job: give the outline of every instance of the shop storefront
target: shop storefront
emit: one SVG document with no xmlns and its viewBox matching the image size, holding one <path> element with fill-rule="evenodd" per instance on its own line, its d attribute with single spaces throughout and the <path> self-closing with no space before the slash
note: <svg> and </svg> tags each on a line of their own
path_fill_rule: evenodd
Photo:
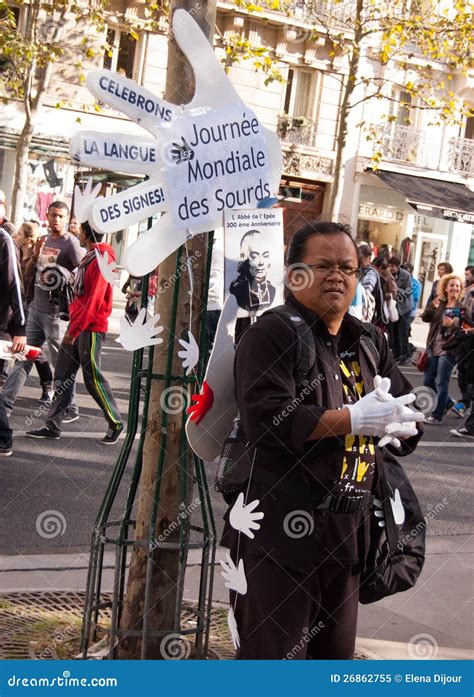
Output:
<svg viewBox="0 0 474 697">
<path fill-rule="evenodd" d="M 377 174 L 365 174 L 361 187 L 357 233 L 357 241 L 370 243 L 376 253 L 396 253 L 403 261 L 414 263 L 414 274 L 421 282 L 423 287 L 421 305 L 430 293 L 432 283 L 437 277 L 437 265 L 443 261 L 449 261 L 457 273 L 462 274 L 464 267 L 469 263 L 474 217 L 474 195 L 465 185 L 392 172 L 378 171 Z"/>
</svg>

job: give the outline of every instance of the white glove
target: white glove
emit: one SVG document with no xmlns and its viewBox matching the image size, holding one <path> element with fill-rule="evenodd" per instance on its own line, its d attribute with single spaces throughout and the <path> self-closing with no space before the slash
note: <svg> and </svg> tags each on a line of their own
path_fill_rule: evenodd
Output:
<svg viewBox="0 0 474 697">
<path fill-rule="evenodd" d="M 403 395 L 397 398 L 387 393 L 390 386 L 390 381 L 387 377 L 382 379 L 377 375 L 374 381 L 375 390 L 353 404 L 344 406 L 350 411 L 351 421 L 351 434 L 355 435 L 376 436 L 381 438 L 387 435 L 386 427 L 392 423 L 402 424 L 424 420 L 424 415 L 420 412 L 414 412 L 405 405 L 412 403 L 417 397 L 413 394 Z"/>
<path fill-rule="evenodd" d="M 405 438 L 413 436 L 417 434 L 417 428 L 413 422 L 407 422 L 403 424 L 399 422 L 394 422 L 385 427 L 386 435 L 384 435 L 378 444 L 381 447 L 390 444 L 397 448 L 401 447 L 400 437 Z M 375 376 L 374 381 L 374 391 L 377 397 L 381 401 L 390 401 L 395 398 L 389 392 L 391 382 L 389 378 L 381 378 L 381 376 Z"/>
<path fill-rule="evenodd" d="M 411 437 L 417 435 L 418 432 L 414 422 L 399 423 L 394 422 L 385 427 L 386 435 L 379 441 L 378 445 L 381 447 L 390 444 L 397 448 L 401 447 L 400 437 L 405 438 Z"/>
</svg>

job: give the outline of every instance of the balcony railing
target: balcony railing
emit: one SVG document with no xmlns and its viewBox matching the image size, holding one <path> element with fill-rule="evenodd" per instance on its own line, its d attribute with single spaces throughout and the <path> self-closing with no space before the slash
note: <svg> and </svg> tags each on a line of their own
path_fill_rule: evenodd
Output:
<svg viewBox="0 0 474 697">
<path fill-rule="evenodd" d="M 464 174 L 474 174 L 474 140 L 462 138 L 451 138 L 449 142 L 448 157 L 448 165 L 449 171 L 458 172 Z"/>
<path fill-rule="evenodd" d="M 345 22 L 354 14 L 355 0 L 348 0 L 345 2 L 331 2 L 331 0 L 280 0 L 276 3 L 271 0 L 256 0 L 251 4 L 265 10 L 274 11 L 279 12 L 297 19 L 308 20 L 324 19 L 329 24 L 341 22 Z M 246 0 L 242 0 L 242 4 L 245 4 Z"/>
<path fill-rule="evenodd" d="M 421 166 L 429 166 L 427 162 L 425 143 L 425 132 L 409 126 L 395 125 L 387 125 L 383 124 L 377 128 L 380 147 L 384 159 L 393 160 Z"/>
<path fill-rule="evenodd" d="M 474 140 L 461 138 L 451 138 L 444 148 L 438 139 L 430 137 L 428 132 L 411 127 L 394 124 L 381 124 L 376 128 L 377 136 L 377 142 L 374 149 L 380 151 L 384 159 L 410 164 L 425 168 L 470 175 L 474 174 Z"/>
<path fill-rule="evenodd" d="M 315 124 L 310 120 L 304 117 L 279 116 L 277 126 L 277 134 L 282 142 L 303 145 L 313 146 L 315 139 Z"/>
</svg>

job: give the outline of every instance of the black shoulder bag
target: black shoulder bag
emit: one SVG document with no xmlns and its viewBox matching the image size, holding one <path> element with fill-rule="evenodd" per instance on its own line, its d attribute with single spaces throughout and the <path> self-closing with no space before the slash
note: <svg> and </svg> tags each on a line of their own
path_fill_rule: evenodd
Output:
<svg viewBox="0 0 474 697">
<path fill-rule="evenodd" d="M 425 557 L 425 544 L 426 524 L 415 493 L 401 465 L 388 451 L 383 452 L 377 446 L 376 451 L 377 469 L 380 476 L 377 488 L 377 497 L 383 512 L 383 518 L 370 514 L 370 546 L 361 580 L 359 599 L 362 604 L 369 604 L 390 595 L 407 590 L 414 586 L 423 568 Z M 403 509 L 403 522 L 397 523 L 394 516 L 394 508 L 399 517 Z M 382 519 L 386 525 L 379 525 Z"/>
</svg>

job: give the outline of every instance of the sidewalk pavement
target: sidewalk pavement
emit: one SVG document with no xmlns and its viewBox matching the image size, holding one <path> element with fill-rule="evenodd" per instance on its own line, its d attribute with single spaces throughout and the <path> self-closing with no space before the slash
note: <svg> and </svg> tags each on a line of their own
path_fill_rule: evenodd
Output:
<svg viewBox="0 0 474 697">
<path fill-rule="evenodd" d="M 456 659 L 473 659 L 472 642 L 472 574 L 474 558 L 474 537 L 469 535 L 447 536 L 432 536 L 427 539 L 427 555 L 424 570 L 417 585 L 409 591 L 385 599 L 373 605 L 359 607 L 357 650 L 371 659 L 413 659 L 417 658 Z M 26 591 L 85 591 L 89 554 L 50 554 L 52 555 L 0 556 L 0 593 Z M 196 601 L 198 596 L 201 553 L 197 550 L 190 550 L 184 592 L 185 600 Z M 213 605 L 228 605 L 228 596 L 218 562 L 225 557 L 226 550 L 220 546 L 217 550 L 213 599 Z M 106 552 L 104 561 L 103 592 L 110 592 L 112 588 L 114 552 Z"/>
</svg>

